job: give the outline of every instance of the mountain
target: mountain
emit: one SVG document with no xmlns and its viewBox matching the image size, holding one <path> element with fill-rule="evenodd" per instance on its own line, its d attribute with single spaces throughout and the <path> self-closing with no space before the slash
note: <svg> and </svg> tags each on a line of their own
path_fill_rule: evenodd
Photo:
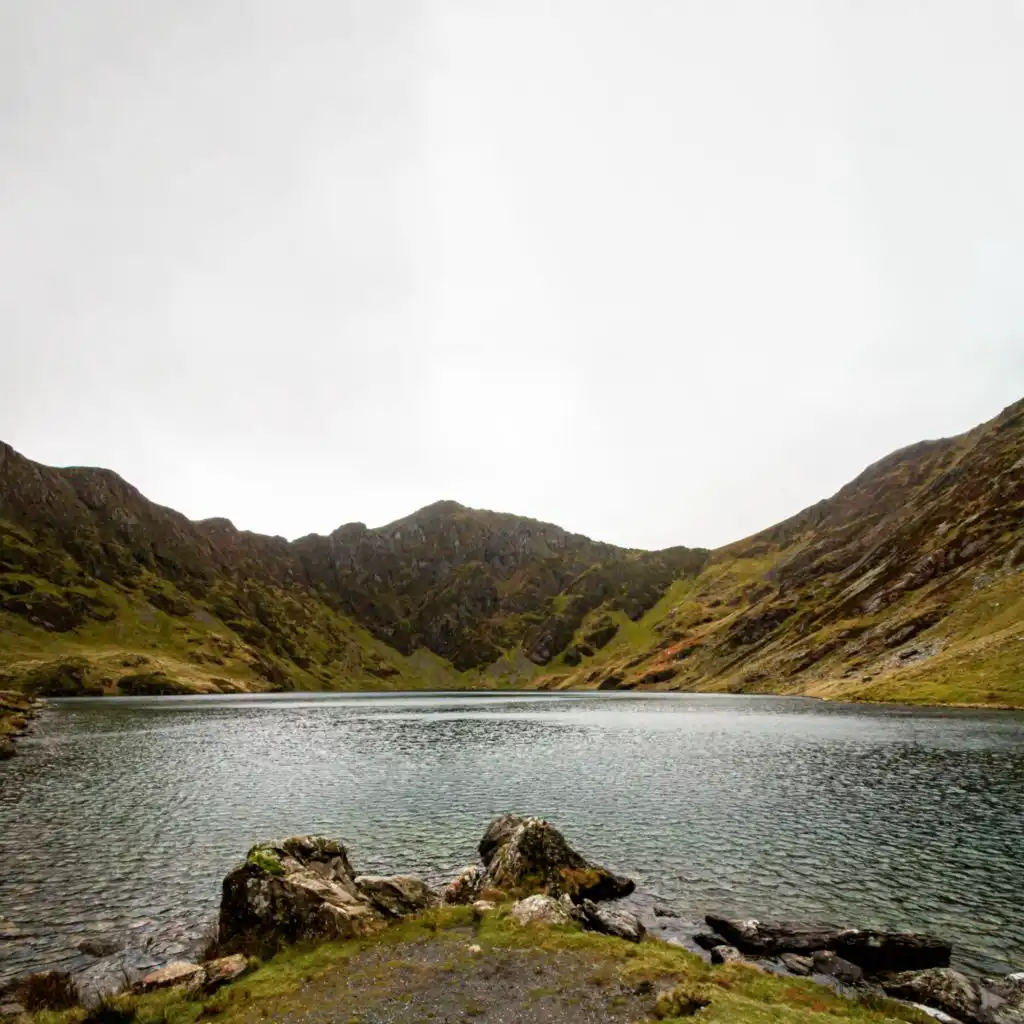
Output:
<svg viewBox="0 0 1024 1024">
<path fill-rule="evenodd" d="M 565 647 L 587 614 L 601 606 L 635 620 L 649 610 L 674 581 L 700 571 L 709 553 L 680 547 L 654 553 L 619 549 L 524 517 L 468 509 L 454 502 L 440 502 L 377 530 L 355 522 L 324 536 L 311 535 L 292 542 L 238 530 L 225 519 L 196 522 L 152 502 L 108 469 L 42 467 L 0 444 L 0 664 L 12 683 L 41 692 L 216 690 L 498 685 L 505 679 L 523 680 Z"/>
<path fill-rule="evenodd" d="M 699 576 L 674 584 L 667 599 L 644 622 L 648 637 L 634 644 L 612 643 L 595 659 L 537 681 L 547 687 L 659 688 L 807 694 L 855 699 L 1024 706 L 1024 400 L 1008 408 L 994 420 L 956 438 L 918 443 L 881 459 L 831 497 L 754 536 L 714 551 Z"/>
<path fill-rule="evenodd" d="M 530 686 L 788 692 L 867 699 L 1024 705 L 1024 401 L 961 437 L 916 444 L 883 458 L 834 495 L 772 528 L 715 551 L 680 547 L 654 552 L 621 549 L 534 520 L 439 502 L 379 529 L 356 523 L 293 541 L 238 530 L 224 518 L 196 522 L 156 504 L 108 469 L 42 467 L 0 443 L 0 684 L 46 693 Z"/>
</svg>

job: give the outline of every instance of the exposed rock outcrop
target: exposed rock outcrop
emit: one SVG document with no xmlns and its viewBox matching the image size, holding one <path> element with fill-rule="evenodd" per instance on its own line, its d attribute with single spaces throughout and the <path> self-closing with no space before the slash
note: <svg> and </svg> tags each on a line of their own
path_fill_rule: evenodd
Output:
<svg viewBox="0 0 1024 1024">
<path fill-rule="evenodd" d="M 900 973 L 883 979 L 883 987 L 889 995 L 939 1009 L 968 1024 L 980 1024 L 982 1017 L 982 994 L 977 982 L 956 970 L 946 966 L 919 971 Z"/>
<path fill-rule="evenodd" d="M 484 871 L 477 865 L 467 865 L 445 888 L 442 895 L 444 903 L 455 904 L 466 904 L 475 902 L 478 898 L 485 883 Z"/>
<path fill-rule="evenodd" d="M 521 900 L 514 904 L 509 915 L 520 925 L 535 923 L 542 923 L 552 925 L 562 925 L 570 923 L 573 919 L 572 907 L 559 899 L 543 894 L 535 894 Z"/>
<path fill-rule="evenodd" d="M 357 887 L 345 846 L 335 840 L 314 836 L 295 836 L 278 843 L 257 844 L 249 851 L 246 860 L 224 878 L 218 929 L 218 944 L 223 952 L 254 951 L 273 943 L 290 943 L 302 940 L 346 938 L 369 933 L 382 927 L 385 915 Z"/>
<path fill-rule="evenodd" d="M 948 966 L 951 954 L 951 943 L 931 936 L 908 932 L 891 932 L 795 922 L 729 918 L 716 915 L 706 915 L 706 923 L 718 934 L 745 953 L 761 956 L 776 956 L 784 953 L 813 954 L 820 951 L 829 951 L 856 965 L 869 975 L 887 971 L 911 971 Z"/>
<path fill-rule="evenodd" d="M 355 885 L 360 894 L 375 907 L 378 912 L 387 917 L 402 917 L 419 912 L 440 903 L 440 896 L 419 877 L 408 875 L 395 876 L 359 876 L 355 878 Z"/>
<path fill-rule="evenodd" d="M 587 898 L 581 905 L 583 924 L 589 929 L 637 943 L 644 937 L 646 930 L 638 916 L 623 908 L 599 906 Z"/>
<path fill-rule="evenodd" d="M 567 895 L 575 901 L 616 899 L 629 894 L 636 887 L 633 881 L 587 861 L 569 845 L 559 830 L 543 819 L 505 815 L 491 823 L 479 845 L 480 853 L 485 866 L 485 878 L 488 884 L 510 891 L 523 889 L 541 891 L 554 896 Z"/>
</svg>

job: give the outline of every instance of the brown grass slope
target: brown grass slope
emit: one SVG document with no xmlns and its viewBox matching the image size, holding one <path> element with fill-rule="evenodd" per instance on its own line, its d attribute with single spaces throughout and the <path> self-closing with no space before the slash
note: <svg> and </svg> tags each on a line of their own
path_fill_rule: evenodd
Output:
<svg viewBox="0 0 1024 1024">
<path fill-rule="evenodd" d="M 870 700 L 1024 706 L 1024 400 L 983 425 L 959 437 L 922 443 L 897 451 L 869 467 L 836 495 L 761 533 L 713 552 L 703 572 L 691 582 L 679 583 L 643 621 L 635 642 L 614 643 L 572 668 L 540 681 L 543 686 L 778 692 Z"/>
</svg>

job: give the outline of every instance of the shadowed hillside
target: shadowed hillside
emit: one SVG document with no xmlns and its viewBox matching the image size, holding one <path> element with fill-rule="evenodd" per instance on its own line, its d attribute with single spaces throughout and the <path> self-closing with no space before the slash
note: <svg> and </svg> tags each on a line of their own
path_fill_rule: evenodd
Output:
<svg viewBox="0 0 1024 1024">
<path fill-rule="evenodd" d="M 0 444 L 0 682 L 44 694 L 94 692 L 158 693 L 192 690 L 542 686 L 806 693 L 874 700 L 1024 704 L 1024 408 L 1022 401 L 967 435 L 909 446 L 877 462 L 832 497 L 753 537 L 712 552 L 681 547 L 657 552 L 627 551 L 530 519 L 439 502 L 380 529 L 357 524 L 291 541 L 236 530 L 226 519 L 195 522 L 148 500 L 114 473 L 99 469 L 43 467 Z"/>
</svg>

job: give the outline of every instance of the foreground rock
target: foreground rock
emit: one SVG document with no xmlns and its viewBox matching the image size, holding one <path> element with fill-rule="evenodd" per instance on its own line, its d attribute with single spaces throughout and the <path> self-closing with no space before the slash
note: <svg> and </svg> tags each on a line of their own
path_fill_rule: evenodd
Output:
<svg viewBox="0 0 1024 1024">
<path fill-rule="evenodd" d="M 484 864 L 483 884 L 506 890 L 539 890 L 553 896 L 567 895 L 574 901 L 616 899 L 632 893 L 635 883 L 604 868 L 591 864 L 569 845 L 560 831 L 543 819 L 521 817 L 509 814 L 497 819 L 491 823 L 479 845 L 480 856 Z"/>
<path fill-rule="evenodd" d="M 438 905 L 440 901 L 438 894 L 419 877 L 408 875 L 394 876 L 357 876 L 354 881 L 358 892 L 384 916 L 396 918 L 410 915 Z"/>
<path fill-rule="evenodd" d="M 517 902 L 510 911 L 510 916 L 520 925 L 539 923 L 551 925 L 562 925 L 569 924 L 573 919 L 573 913 L 571 907 L 561 900 L 542 894 L 536 894 Z"/>
<path fill-rule="evenodd" d="M 743 961 L 743 956 L 736 947 L 727 945 L 719 945 L 714 947 L 710 950 L 711 960 L 711 964 L 724 964 Z"/>
<path fill-rule="evenodd" d="M 139 987 L 142 991 L 150 991 L 182 985 L 196 988 L 200 987 L 205 978 L 204 968 L 199 964 L 182 961 L 176 961 L 145 976 L 142 980 Z"/>
<path fill-rule="evenodd" d="M 923 971 L 902 973 L 883 979 L 882 985 L 888 995 L 938 1009 L 968 1024 L 982 1021 L 982 995 L 979 986 L 970 978 L 953 968 L 933 968 Z"/>
<path fill-rule="evenodd" d="M 948 942 L 926 935 L 907 932 L 891 932 L 779 921 L 728 918 L 708 914 L 704 920 L 720 936 L 746 954 L 761 956 L 776 956 L 786 953 L 809 955 L 823 951 L 829 951 L 854 964 L 867 974 L 878 974 L 884 972 L 917 971 L 935 967 L 946 967 L 950 964 L 951 946 Z"/>
<path fill-rule="evenodd" d="M 645 935 L 645 927 L 636 915 L 624 909 L 605 907 L 600 907 L 591 900 L 583 900 L 581 922 L 589 929 L 624 939 L 633 942 L 639 942 Z"/>
<path fill-rule="evenodd" d="M 468 865 L 444 889 L 442 896 L 444 902 L 450 904 L 466 904 L 474 902 L 479 898 L 485 883 L 483 870 L 477 865 Z"/>
<path fill-rule="evenodd" d="M 212 992 L 242 976 L 250 969 L 250 961 L 243 954 L 236 954 L 206 962 L 203 966 L 204 970 L 203 989 L 207 992 Z"/>
<path fill-rule="evenodd" d="M 345 848 L 339 841 L 317 836 L 295 836 L 278 843 L 257 844 L 249 851 L 246 860 L 224 878 L 218 929 L 218 946 L 223 953 L 256 951 L 275 944 L 352 937 L 370 933 L 382 927 L 391 910 L 381 910 L 382 906 L 397 907 L 403 899 L 413 899 L 415 887 L 406 879 L 398 883 L 395 879 L 364 879 L 364 891 L 357 884 Z M 366 895 L 373 890 L 377 903 Z"/>
</svg>

